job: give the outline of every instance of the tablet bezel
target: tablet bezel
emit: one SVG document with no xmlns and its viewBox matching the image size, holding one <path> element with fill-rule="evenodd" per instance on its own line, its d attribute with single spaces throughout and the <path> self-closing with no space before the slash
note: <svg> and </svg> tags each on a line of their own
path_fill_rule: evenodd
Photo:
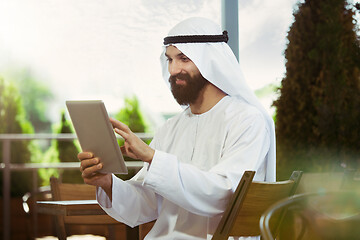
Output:
<svg viewBox="0 0 360 240">
<path fill-rule="evenodd" d="M 103 164 L 103 168 L 99 172 L 104 173 L 127 174 L 128 172 L 125 162 L 118 143 L 105 106 L 102 100 L 70 100 L 65 102 L 78 139 L 83 152 L 92 152 L 96 158 L 97 156 Z"/>
</svg>

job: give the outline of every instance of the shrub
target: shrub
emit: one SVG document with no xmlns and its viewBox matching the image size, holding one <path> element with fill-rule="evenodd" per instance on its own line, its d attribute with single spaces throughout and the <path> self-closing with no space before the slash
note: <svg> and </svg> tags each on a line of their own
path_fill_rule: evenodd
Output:
<svg viewBox="0 0 360 240">
<path fill-rule="evenodd" d="M 280 97 L 273 103 L 276 107 L 276 123 L 278 175 L 279 179 L 285 179 L 295 169 L 300 169 L 306 171 L 329 171 L 339 169 L 341 165 L 350 168 L 358 168 L 360 156 L 360 126 L 359 122 L 360 116 L 360 51 L 354 12 L 345 0 L 331 0 L 327 1 L 305 0 L 294 14 L 295 20 L 288 33 L 288 44 L 285 52 L 286 64 L 286 74 L 279 89 Z"/>
</svg>

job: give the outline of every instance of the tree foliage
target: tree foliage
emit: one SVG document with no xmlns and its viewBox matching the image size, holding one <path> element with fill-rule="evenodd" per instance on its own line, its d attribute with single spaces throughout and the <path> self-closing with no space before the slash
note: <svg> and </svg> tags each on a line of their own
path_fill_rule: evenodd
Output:
<svg viewBox="0 0 360 240">
<path fill-rule="evenodd" d="M 130 129 L 134 132 L 143 133 L 143 132 L 147 132 L 148 126 L 146 122 L 143 114 L 140 109 L 139 102 L 136 96 L 132 96 L 134 97 L 126 97 L 124 101 L 125 105 L 115 116 L 116 119 L 128 125 Z M 134 175 L 135 171 L 129 171 L 129 175 L 120 175 L 118 176 L 124 180 L 128 179 Z M 127 161 L 131 161 L 132 159 L 128 157 L 124 156 L 125 160 Z M 119 140 L 119 145 L 123 145 L 124 144 L 123 140 Z M 148 144 L 151 142 L 145 142 Z"/>
<path fill-rule="evenodd" d="M 36 133 L 45 132 L 51 132 L 51 123 L 47 115 L 47 109 L 49 101 L 53 98 L 53 94 L 49 89 L 44 83 L 38 81 L 29 70 L 26 69 L 21 71 L 15 71 L 11 74 L 13 80 L 16 85 L 19 92 L 23 99 L 27 99 L 23 103 L 27 118 L 32 124 L 34 128 Z"/>
<path fill-rule="evenodd" d="M 278 175 L 280 179 L 287 178 L 294 169 L 300 169 L 306 171 L 328 171 L 333 170 L 341 165 L 353 168 L 358 167 L 360 156 L 360 126 L 359 122 L 360 116 L 360 57 L 359 38 L 357 34 L 357 26 L 354 17 L 354 11 L 345 0 L 330 0 L 326 1 L 310 0 L 305 0 L 294 14 L 295 20 L 288 33 L 288 44 L 285 52 L 286 64 L 286 74 L 279 89 L 280 97 L 273 103 L 276 107 L 276 122 Z"/>
<path fill-rule="evenodd" d="M 79 153 L 79 150 L 75 144 L 76 143 L 72 140 L 57 140 L 56 143 L 56 147 L 58 151 L 58 155 L 60 162 L 78 162 L 77 154 Z M 75 169 L 73 170 L 64 170 L 62 174 L 62 182 L 75 183 L 83 183 L 83 180 L 80 173 L 79 169 Z M 74 132 L 69 122 L 66 118 L 64 110 L 61 114 L 61 124 L 58 133 L 74 133 Z"/>
<path fill-rule="evenodd" d="M 132 96 L 134 97 L 126 97 L 124 101 L 125 102 L 125 106 L 116 114 L 115 118 L 124 123 L 128 125 L 130 129 L 134 132 L 146 132 L 147 130 L 147 124 L 139 106 L 139 102 L 136 96 Z"/>
<path fill-rule="evenodd" d="M 6 84 L 4 79 L 0 77 L 0 133 L 33 133 L 32 125 L 26 119 L 25 111 L 23 107 L 21 97 L 13 84 Z M 31 190 L 31 172 L 11 172 L 11 196 L 19 196 Z M 12 141 L 11 146 L 11 163 L 27 163 L 31 162 L 31 152 L 30 154 L 31 144 L 28 140 L 22 141 Z M 2 193 L 3 179 L 1 171 L 0 176 L 0 181 L 1 195 Z M 3 149 L 2 142 L 0 142 L 0 154 L 1 158 Z"/>
</svg>

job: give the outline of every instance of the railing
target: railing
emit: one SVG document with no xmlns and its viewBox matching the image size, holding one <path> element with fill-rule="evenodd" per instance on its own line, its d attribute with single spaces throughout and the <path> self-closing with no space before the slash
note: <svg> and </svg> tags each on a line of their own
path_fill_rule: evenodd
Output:
<svg viewBox="0 0 360 240">
<path fill-rule="evenodd" d="M 77 162 L 46 163 L 33 163 L 11 164 L 11 143 L 15 141 L 34 140 L 55 140 L 68 141 L 77 139 L 76 134 L 0 134 L 0 141 L 2 141 L 3 145 L 2 163 L 0 163 L 0 168 L 3 172 L 3 239 L 6 240 L 10 239 L 10 232 L 11 228 L 10 221 L 10 193 L 11 175 L 11 171 L 32 171 L 32 178 L 33 192 L 36 192 L 38 183 L 37 180 L 37 169 L 47 169 L 51 168 L 56 169 L 79 169 L 81 163 Z M 128 161 L 125 165 L 129 168 L 135 168 L 137 169 L 142 167 L 142 161 Z M 146 133 L 136 133 L 138 137 L 144 140 L 151 140 L 154 135 Z M 34 227 L 37 230 L 37 219 L 33 219 Z"/>
</svg>

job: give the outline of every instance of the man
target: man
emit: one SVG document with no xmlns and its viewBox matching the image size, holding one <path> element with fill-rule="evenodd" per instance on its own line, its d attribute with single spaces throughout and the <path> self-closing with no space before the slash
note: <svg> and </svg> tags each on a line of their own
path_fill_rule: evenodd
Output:
<svg viewBox="0 0 360 240">
<path fill-rule="evenodd" d="M 131 157 L 145 161 L 144 166 L 133 179 L 125 182 L 109 174 L 105 175 L 95 172 L 102 167 L 101 160 L 91 153 L 79 153 L 82 175 L 85 183 L 97 186 L 97 199 L 100 205 L 110 216 L 130 226 L 134 226 L 157 219 L 155 224 L 145 239 L 207 239 L 214 232 L 229 199 L 245 170 L 256 170 L 255 180 L 275 181 L 275 139 L 273 122 L 244 81 L 236 59 L 227 43 L 227 32 L 221 32 L 220 27 L 207 19 L 199 18 L 191 18 L 176 25 L 164 40 L 164 51 L 161 56 L 163 75 L 178 103 L 187 107 L 183 112 L 168 121 L 155 135 L 150 147 L 136 137 L 126 125 L 111 118 L 115 131 L 126 140 L 121 148 L 123 153 Z"/>
</svg>

